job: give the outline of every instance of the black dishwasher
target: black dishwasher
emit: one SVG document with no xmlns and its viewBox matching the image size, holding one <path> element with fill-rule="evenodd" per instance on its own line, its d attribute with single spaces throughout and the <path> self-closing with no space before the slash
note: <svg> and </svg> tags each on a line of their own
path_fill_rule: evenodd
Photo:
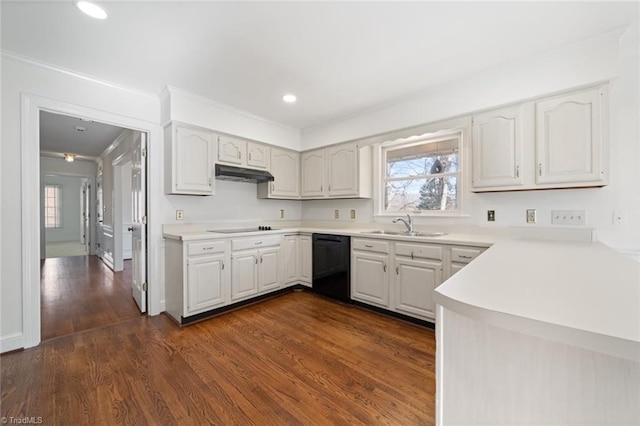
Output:
<svg viewBox="0 0 640 426">
<path fill-rule="evenodd" d="M 350 301 L 350 238 L 346 236 L 322 234 L 313 233 L 312 238 L 313 244 L 312 248 L 313 252 L 313 276 L 312 287 L 315 292 L 332 298 L 347 302 Z"/>
</svg>

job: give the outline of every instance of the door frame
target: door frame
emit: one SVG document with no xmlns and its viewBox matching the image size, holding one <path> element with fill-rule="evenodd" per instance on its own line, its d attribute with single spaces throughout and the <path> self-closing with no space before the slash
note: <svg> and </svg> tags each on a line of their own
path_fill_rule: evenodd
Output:
<svg viewBox="0 0 640 426">
<path fill-rule="evenodd" d="M 39 123 L 40 111 L 44 111 L 88 119 L 143 132 L 148 134 L 147 207 L 147 268 L 148 296 L 149 302 L 148 311 L 149 315 L 156 315 L 163 311 L 164 304 L 162 275 L 159 248 L 162 237 L 160 218 L 160 196 L 151 197 L 151 194 L 161 194 L 162 134 L 159 124 L 88 107 L 74 104 L 23 92 L 21 96 L 20 138 L 21 150 L 21 206 L 23 218 L 21 225 L 22 285 L 22 348 L 37 346 L 41 342 L 40 285 L 40 151 Z M 158 146 L 157 150 L 153 148 L 154 144 Z M 156 224 L 156 213 L 158 220 Z"/>
</svg>

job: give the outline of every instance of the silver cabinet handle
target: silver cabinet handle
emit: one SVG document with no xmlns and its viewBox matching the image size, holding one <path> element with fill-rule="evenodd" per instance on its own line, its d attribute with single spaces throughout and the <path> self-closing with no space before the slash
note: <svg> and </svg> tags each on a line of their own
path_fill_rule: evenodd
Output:
<svg viewBox="0 0 640 426">
<path fill-rule="evenodd" d="M 368 244 L 365 244 L 365 247 L 369 248 L 373 248 L 373 246 Z"/>
<path fill-rule="evenodd" d="M 213 247 L 211 246 L 209 247 L 203 247 L 202 250 L 213 250 Z"/>
<path fill-rule="evenodd" d="M 516 167 L 516 177 L 519 178 L 520 168 L 520 167 L 518 164 Z"/>
<path fill-rule="evenodd" d="M 271 190 L 274 191 L 275 190 L 275 186 L 273 181 L 271 184 Z"/>
<path fill-rule="evenodd" d="M 387 267 L 386 263 L 383 262 L 383 271 L 386 272 L 387 272 Z"/>
<path fill-rule="evenodd" d="M 223 270 L 225 269 L 225 265 L 224 261 L 221 261 L 221 269 Z"/>
<path fill-rule="evenodd" d="M 238 159 L 241 159 L 241 153 L 242 152 L 238 151 Z"/>
<path fill-rule="evenodd" d="M 248 153 L 248 160 L 251 160 L 252 158 L 251 153 Z"/>
<path fill-rule="evenodd" d="M 264 257 L 260 256 L 260 263 L 263 263 L 263 258 Z"/>
<path fill-rule="evenodd" d="M 209 177 L 208 179 L 208 183 L 211 188 L 212 185 L 212 177 Z"/>
<path fill-rule="evenodd" d="M 258 263 L 258 259 L 255 255 L 254 257 L 254 259 L 256 266 Z"/>
<path fill-rule="evenodd" d="M 331 191 L 331 186 L 329 183 L 328 187 L 328 191 Z"/>
<path fill-rule="evenodd" d="M 321 185 L 320 190 L 321 193 L 323 190 L 323 185 Z"/>
<path fill-rule="evenodd" d="M 474 257 L 470 256 L 462 255 L 458 255 L 459 258 L 466 259 L 471 259 Z"/>
<path fill-rule="evenodd" d="M 414 253 L 412 250 L 411 255 L 411 259 L 414 260 Z"/>
<path fill-rule="evenodd" d="M 542 176 L 542 163 L 539 163 L 539 176 Z"/>
<path fill-rule="evenodd" d="M 396 266 L 396 274 L 399 275 L 399 266 Z"/>
<path fill-rule="evenodd" d="M 260 245 L 264 242 L 261 241 L 257 241 L 259 242 L 255 242 L 254 245 Z"/>
</svg>

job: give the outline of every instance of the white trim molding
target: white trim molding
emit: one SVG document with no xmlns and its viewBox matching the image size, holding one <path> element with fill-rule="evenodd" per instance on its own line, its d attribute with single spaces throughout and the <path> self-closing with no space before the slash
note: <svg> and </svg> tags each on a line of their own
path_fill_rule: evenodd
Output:
<svg viewBox="0 0 640 426">
<path fill-rule="evenodd" d="M 159 243 L 162 239 L 162 231 L 160 221 L 160 205 L 161 197 L 156 195 L 163 193 L 161 176 L 163 135 L 159 124 L 83 106 L 68 103 L 28 93 L 21 93 L 21 157 L 22 197 L 21 204 L 23 219 L 21 224 L 22 240 L 22 331 L 21 338 L 12 335 L 2 339 L 2 349 L 10 350 L 37 346 L 41 340 L 40 288 L 40 198 L 39 112 L 46 111 L 91 119 L 147 133 L 150 141 L 147 197 L 148 237 L 148 310 L 149 315 L 158 315 L 161 311 L 164 298 L 164 285 L 160 271 L 162 263 L 159 253 Z"/>
</svg>

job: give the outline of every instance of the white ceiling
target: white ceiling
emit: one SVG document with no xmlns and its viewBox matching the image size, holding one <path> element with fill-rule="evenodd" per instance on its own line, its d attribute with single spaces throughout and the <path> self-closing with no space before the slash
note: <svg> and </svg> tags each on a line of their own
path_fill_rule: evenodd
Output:
<svg viewBox="0 0 640 426">
<path fill-rule="evenodd" d="M 378 106 L 393 103 L 443 83 L 505 63 L 551 50 L 626 26 L 639 16 L 637 2 L 315 2 L 202 2 L 102 1 L 111 16 L 103 22 L 82 15 L 70 1 L 5 1 L 1 5 L 2 49 L 155 95 L 167 84 L 293 127 L 302 129 Z M 296 105 L 285 105 L 280 98 L 287 91 L 299 96 Z"/>
<path fill-rule="evenodd" d="M 124 129 L 114 126 L 91 121 L 85 121 L 78 118 L 41 111 L 40 116 L 40 151 L 44 153 L 72 153 L 87 159 L 94 159 L 100 156 Z M 82 132 L 76 130 L 77 127 L 84 128 Z"/>
</svg>

